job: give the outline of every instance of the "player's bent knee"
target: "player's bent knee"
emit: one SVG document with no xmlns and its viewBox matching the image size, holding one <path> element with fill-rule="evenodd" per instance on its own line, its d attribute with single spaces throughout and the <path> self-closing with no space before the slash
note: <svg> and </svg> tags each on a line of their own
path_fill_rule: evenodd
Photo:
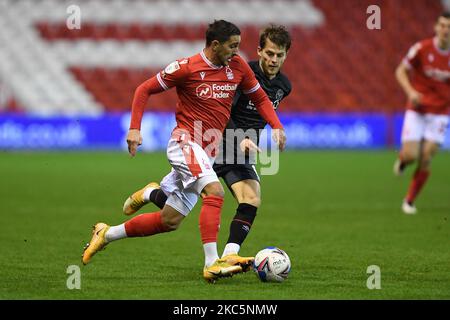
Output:
<svg viewBox="0 0 450 320">
<path fill-rule="evenodd" d="M 207 196 L 214 196 L 218 197 L 223 198 L 225 194 L 222 186 L 219 182 L 213 182 L 209 184 L 204 188 L 202 193 L 203 193 Z"/>
<path fill-rule="evenodd" d="M 437 148 L 426 148 L 422 153 L 420 159 L 420 166 L 426 169 L 427 168 L 431 165 L 432 160 L 434 156 L 437 152 Z"/>
<path fill-rule="evenodd" d="M 181 223 L 181 220 L 172 218 L 165 217 L 167 218 L 163 218 L 162 222 L 165 230 L 168 231 L 168 232 L 177 230 Z"/>
<path fill-rule="evenodd" d="M 430 155 L 426 156 L 424 156 L 421 158 L 420 165 L 419 164 L 421 170 L 429 169 L 430 165 L 431 167 L 431 162 L 432 156 Z"/>
<path fill-rule="evenodd" d="M 184 216 L 179 212 L 171 207 L 166 205 L 163 209 L 161 213 L 161 221 L 164 229 L 168 232 L 172 231 L 177 230 L 181 223 L 184 218 Z"/>
<path fill-rule="evenodd" d="M 405 161 L 409 162 L 410 161 L 416 161 L 419 157 L 419 152 L 411 151 L 405 151 L 405 150 L 401 152 L 402 160 Z"/>
</svg>

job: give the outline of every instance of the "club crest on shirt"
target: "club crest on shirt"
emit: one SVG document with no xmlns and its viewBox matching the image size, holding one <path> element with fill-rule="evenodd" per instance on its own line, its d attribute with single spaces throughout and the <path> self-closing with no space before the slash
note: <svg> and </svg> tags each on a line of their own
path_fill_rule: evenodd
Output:
<svg viewBox="0 0 450 320">
<path fill-rule="evenodd" d="M 228 65 L 225 69 L 226 75 L 229 80 L 235 79 L 234 78 L 233 72 L 229 66 Z"/>
</svg>

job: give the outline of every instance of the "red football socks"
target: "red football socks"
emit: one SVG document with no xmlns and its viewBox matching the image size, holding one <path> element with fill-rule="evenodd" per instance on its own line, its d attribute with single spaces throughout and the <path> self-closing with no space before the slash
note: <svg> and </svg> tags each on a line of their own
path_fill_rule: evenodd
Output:
<svg viewBox="0 0 450 320">
<path fill-rule="evenodd" d="M 220 218 L 221 210 L 223 203 L 223 198 L 216 196 L 210 195 L 212 196 L 205 196 L 203 199 L 203 204 L 201 210 L 199 219 L 199 223 L 201 238 L 203 244 L 213 242 L 217 242 L 217 236 L 219 231 L 220 223 Z"/>
<path fill-rule="evenodd" d="M 141 214 L 129 220 L 125 224 L 125 230 L 128 237 L 139 237 L 148 236 L 169 231 L 164 226 L 162 222 L 161 216 L 161 212 L 159 210 L 158 212 Z"/>
<path fill-rule="evenodd" d="M 430 174 L 430 171 L 426 170 L 417 170 L 414 174 L 413 179 L 410 184 L 408 192 L 406 197 L 406 201 L 411 204 L 412 204 L 423 187 L 428 178 Z"/>
</svg>

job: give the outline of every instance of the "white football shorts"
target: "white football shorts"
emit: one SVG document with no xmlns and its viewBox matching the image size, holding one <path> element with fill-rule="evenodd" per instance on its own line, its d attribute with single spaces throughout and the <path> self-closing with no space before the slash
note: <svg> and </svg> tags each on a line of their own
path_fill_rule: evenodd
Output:
<svg viewBox="0 0 450 320">
<path fill-rule="evenodd" d="M 420 141 L 423 139 L 439 144 L 443 143 L 446 135 L 446 131 L 449 123 L 449 115 L 427 114 L 422 114 L 408 109 L 405 114 L 401 137 L 401 141 L 404 142 Z"/>
<path fill-rule="evenodd" d="M 185 216 L 193 209 L 201 192 L 205 186 L 212 182 L 220 182 L 213 168 L 214 158 L 208 157 L 205 151 L 198 144 L 191 141 L 182 142 L 178 139 L 173 138 L 169 140 L 167 150 L 167 156 L 172 168 L 171 172 L 163 178 L 160 184 L 163 191 L 168 197 L 166 204 L 167 204 Z"/>
</svg>

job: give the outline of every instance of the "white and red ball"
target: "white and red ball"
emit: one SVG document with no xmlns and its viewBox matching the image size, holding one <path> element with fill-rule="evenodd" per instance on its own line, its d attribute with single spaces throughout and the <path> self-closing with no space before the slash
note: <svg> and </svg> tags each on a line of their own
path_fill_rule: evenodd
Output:
<svg viewBox="0 0 450 320">
<path fill-rule="evenodd" d="M 257 253 L 255 257 L 254 262 L 253 268 L 257 275 L 260 280 L 264 282 L 282 282 L 287 278 L 291 268 L 291 264 L 290 259 L 286 252 L 276 247 L 266 247 Z"/>
</svg>

